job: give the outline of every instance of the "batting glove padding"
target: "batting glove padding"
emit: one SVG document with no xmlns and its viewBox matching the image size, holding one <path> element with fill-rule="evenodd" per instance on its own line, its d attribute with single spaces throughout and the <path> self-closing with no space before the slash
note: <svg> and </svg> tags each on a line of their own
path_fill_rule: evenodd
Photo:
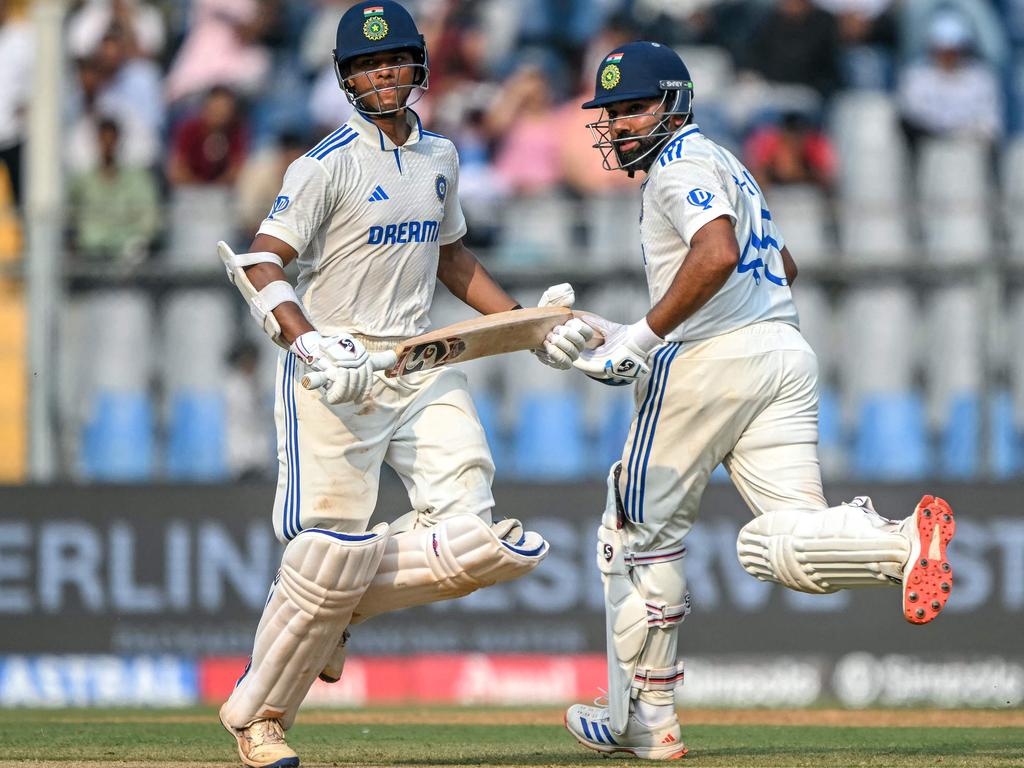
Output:
<svg viewBox="0 0 1024 768">
<path fill-rule="evenodd" d="M 368 393 L 373 379 L 374 368 L 371 364 L 369 355 L 363 345 L 350 335 L 322 336 L 317 331 L 310 331 L 296 338 L 290 349 L 314 370 L 324 374 L 326 381 L 322 387 L 325 399 L 331 404 L 362 401 Z"/>
<path fill-rule="evenodd" d="M 605 342 L 594 350 L 583 351 L 579 357 L 572 365 L 590 377 L 605 383 L 617 385 L 630 384 L 649 373 L 648 358 L 653 351 L 663 344 L 664 340 L 655 333 L 644 318 L 630 325 L 618 324 L 595 316 L 588 319 L 604 336 Z"/>
<path fill-rule="evenodd" d="M 588 342 L 593 336 L 594 330 L 581 320 L 574 318 L 566 323 L 555 327 L 548 333 L 542 348 L 533 351 L 537 358 L 546 365 L 561 370 L 568 370 L 579 357 Z M 571 308 L 575 300 L 574 290 L 570 284 L 564 283 L 549 288 L 543 293 L 538 303 L 537 307 L 562 307 Z"/>
</svg>

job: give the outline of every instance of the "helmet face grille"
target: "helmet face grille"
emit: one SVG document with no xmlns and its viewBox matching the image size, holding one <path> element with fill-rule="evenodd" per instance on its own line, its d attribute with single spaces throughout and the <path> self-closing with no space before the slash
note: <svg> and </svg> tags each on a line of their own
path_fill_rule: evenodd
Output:
<svg viewBox="0 0 1024 768">
<path fill-rule="evenodd" d="M 692 106 L 691 92 L 685 89 L 677 92 L 664 91 L 660 103 L 651 111 L 617 116 L 613 118 L 607 117 L 607 112 L 602 110 L 601 119 L 587 124 L 594 139 L 593 147 L 601 151 L 604 170 L 625 170 L 631 173 L 648 168 L 659 150 L 679 128 L 672 125 L 671 117 L 682 117 L 686 123 L 691 114 Z M 637 117 L 653 117 L 660 118 L 646 134 L 614 137 L 612 131 L 616 122 Z M 622 150 L 622 145 L 639 140 L 640 146 L 627 152 Z"/>
<path fill-rule="evenodd" d="M 420 62 L 375 68 L 358 73 L 356 77 L 366 77 L 370 85 L 369 89 L 360 95 L 349 82 L 353 77 L 343 74 L 341 65 L 335 57 L 335 70 L 339 85 L 354 108 L 365 114 L 379 116 L 396 113 L 418 102 L 429 86 L 429 67 Z M 379 86 L 374 81 L 373 75 L 382 72 L 395 70 L 394 85 Z M 400 84 L 402 70 L 411 69 L 413 73 L 412 84 Z M 384 109 L 385 95 L 395 94 L 395 106 Z"/>
</svg>

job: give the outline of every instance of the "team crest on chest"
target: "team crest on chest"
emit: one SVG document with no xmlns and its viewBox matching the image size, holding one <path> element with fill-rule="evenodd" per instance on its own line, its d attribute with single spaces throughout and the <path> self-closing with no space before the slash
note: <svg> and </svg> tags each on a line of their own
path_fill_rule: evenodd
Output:
<svg viewBox="0 0 1024 768">
<path fill-rule="evenodd" d="M 438 198 L 442 203 L 445 201 L 447 190 L 447 178 L 442 174 L 437 174 L 435 181 L 435 191 Z"/>
<path fill-rule="evenodd" d="M 379 41 L 386 37 L 389 31 L 388 25 L 383 17 L 376 15 L 371 15 L 366 18 L 363 28 L 363 33 L 365 37 L 373 41 Z M 367 9 L 366 13 L 375 12 L 383 12 L 382 8 L 375 8 L 371 9 Z"/>
</svg>

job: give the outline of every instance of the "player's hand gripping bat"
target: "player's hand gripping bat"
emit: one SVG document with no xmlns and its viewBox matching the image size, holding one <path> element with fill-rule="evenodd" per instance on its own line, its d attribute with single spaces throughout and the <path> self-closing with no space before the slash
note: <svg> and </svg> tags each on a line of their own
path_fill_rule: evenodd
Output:
<svg viewBox="0 0 1024 768">
<path fill-rule="evenodd" d="M 588 312 L 575 312 L 565 307 L 542 307 L 514 310 L 486 315 L 452 324 L 406 340 L 390 351 L 371 353 L 370 360 L 374 370 L 383 370 L 388 377 L 394 377 L 478 358 L 541 347 L 549 331 L 576 316 L 586 321 Z M 325 374 L 312 370 L 303 377 L 302 384 L 306 389 L 317 389 L 327 382 Z M 595 332 L 595 337 L 588 342 L 588 348 L 594 348 L 603 343 L 603 337 Z"/>
</svg>

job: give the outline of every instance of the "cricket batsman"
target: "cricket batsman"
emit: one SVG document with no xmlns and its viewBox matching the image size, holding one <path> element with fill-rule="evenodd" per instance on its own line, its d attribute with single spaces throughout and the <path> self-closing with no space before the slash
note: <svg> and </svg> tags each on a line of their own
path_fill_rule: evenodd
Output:
<svg viewBox="0 0 1024 768">
<path fill-rule="evenodd" d="M 519 307 L 461 242 L 467 229 L 458 198 L 458 157 L 452 141 L 426 129 L 410 106 L 429 86 L 427 47 L 410 14 L 395 1 L 379 0 L 352 6 L 340 19 L 334 56 L 339 84 L 357 111 L 351 119 L 290 165 L 278 197 L 247 253 L 234 254 L 223 243 L 219 247 L 231 279 L 268 335 L 283 348 L 277 369 L 275 416 L 278 436 L 279 478 L 273 513 L 276 536 L 286 544 L 282 562 L 257 629 L 250 663 L 220 713 L 221 724 L 235 737 L 242 763 L 251 768 L 283 768 L 300 764 L 284 737 L 317 674 L 330 682 L 341 677 L 348 626 L 384 612 L 454 597 L 529 573 L 547 553 L 548 543 L 513 519 L 492 524 L 494 465 L 462 372 L 450 366 L 389 378 L 375 370 L 395 363 L 394 345 L 425 330 L 437 279 L 466 304 L 484 315 Z M 537 356 L 547 365 L 568 370 L 593 331 L 577 319 L 551 330 Z M 370 525 L 383 461 L 403 479 L 413 510 L 394 522 Z M 571 288 L 559 285 L 544 294 L 564 307 L 572 304 Z M 298 383 L 312 370 L 325 380 L 322 390 L 306 390 Z M 288 283 L 283 267 L 298 261 L 298 287 Z"/>
<path fill-rule="evenodd" d="M 623 752 L 647 759 L 674 759 L 686 754 L 672 697 L 685 675 L 676 654 L 677 628 L 691 610 L 684 569 L 685 538 L 695 521 L 703 491 L 714 468 L 722 462 L 755 517 L 739 531 L 737 550 L 742 567 L 755 577 L 811 594 L 885 584 L 900 586 L 905 619 L 919 625 L 933 620 L 945 605 L 953 583 L 945 549 L 955 531 L 952 511 L 944 500 L 926 495 L 910 516 L 897 522 L 879 516 L 866 496 L 831 508 L 824 499 L 817 452 L 818 372 L 815 355 L 801 334 L 790 287 L 798 271 L 761 190 L 741 162 L 702 133 L 692 116 L 693 86 L 687 67 L 673 49 L 651 42 L 633 42 L 611 51 L 597 71 L 595 96 L 582 107 L 604 111 L 590 126 L 607 169 L 644 174 L 640 223 L 643 259 L 652 306 L 646 315 L 630 325 L 592 322 L 606 339 L 600 347 L 583 353 L 573 365 L 592 377 L 614 384 L 636 383 L 634 416 L 622 456 L 609 474 L 607 503 L 598 532 L 598 560 L 605 591 L 608 663 L 607 706 L 574 705 L 566 712 L 566 727 L 581 744 L 603 753 Z"/>
</svg>

